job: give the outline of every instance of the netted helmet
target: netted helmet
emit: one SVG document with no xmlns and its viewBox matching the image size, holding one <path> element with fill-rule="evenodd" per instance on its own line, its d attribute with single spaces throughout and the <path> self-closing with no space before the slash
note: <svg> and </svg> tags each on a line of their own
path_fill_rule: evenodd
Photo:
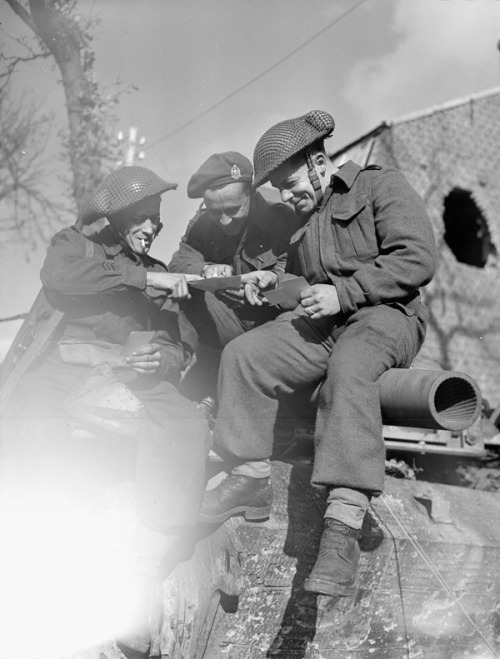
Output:
<svg viewBox="0 0 500 659">
<path fill-rule="evenodd" d="M 154 195 L 159 195 L 166 191 L 177 188 L 177 184 L 168 182 L 164 180 L 148 168 L 136 166 L 126 166 L 114 171 L 106 177 L 91 196 L 83 205 L 79 213 L 79 223 L 83 225 L 91 223 L 101 218 L 110 216 L 122 211 L 138 202 Z"/>
<path fill-rule="evenodd" d="M 335 127 L 335 122 L 330 114 L 321 110 L 313 110 L 302 116 L 282 121 L 276 124 L 266 131 L 258 141 L 254 151 L 254 187 L 260 186 L 268 180 L 271 173 L 289 159 L 315 143 L 331 135 Z"/>
</svg>

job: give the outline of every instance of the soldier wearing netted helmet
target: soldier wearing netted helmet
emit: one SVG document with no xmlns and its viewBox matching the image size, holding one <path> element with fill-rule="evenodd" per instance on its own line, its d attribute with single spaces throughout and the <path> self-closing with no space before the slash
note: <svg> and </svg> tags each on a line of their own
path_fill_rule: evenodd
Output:
<svg viewBox="0 0 500 659">
<path fill-rule="evenodd" d="M 116 563 L 130 557 L 132 569 L 123 576 L 129 597 L 131 629 L 121 629 L 120 647 L 134 656 L 149 656 L 150 632 L 148 623 L 150 587 L 174 565 L 185 537 L 190 537 L 196 523 L 205 479 L 208 426 L 202 413 L 177 391 L 182 371 L 188 366 L 196 348 L 196 333 L 179 310 L 178 301 L 189 297 L 185 275 L 171 274 L 165 264 L 149 255 L 150 249 L 163 225 L 160 219 L 161 194 L 178 187 L 144 167 L 130 166 L 116 170 L 105 178 L 81 209 L 76 224 L 57 233 L 51 241 L 41 272 L 43 304 L 36 307 L 41 313 L 32 322 L 34 357 L 13 387 L 6 381 L 10 394 L 5 402 L 2 430 L 3 454 L 1 482 L 23 483 L 23 494 L 42 515 L 52 514 L 45 504 L 44 492 L 55 492 L 51 500 L 73 502 L 76 487 L 83 485 L 84 504 L 92 510 L 94 500 L 131 502 L 122 512 L 131 522 L 126 542 L 118 548 Z M 10 500 L 9 492 L 1 491 L 1 505 Z M 89 540 L 97 547 L 106 540 L 98 537 Z M 115 632 L 121 620 L 113 611 Z M 81 510 L 70 506 L 71 516 Z M 101 597 L 114 601 L 108 591 Z M 85 569 L 85 565 L 75 565 L 75 570 Z M 20 374 L 16 367 L 11 376 Z"/>
<path fill-rule="evenodd" d="M 270 458 L 273 446 L 273 431 L 280 401 L 321 381 L 315 429 L 315 453 L 311 484 L 326 492 L 325 522 L 318 559 L 304 585 L 307 590 L 330 596 L 350 596 L 356 589 L 359 555 L 358 537 L 370 499 L 383 491 L 385 457 L 378 383 L 379 376 L 390 367 L 409 367 L 424 340 L 427 315 L 418 290 L 430 281 L 435 271 L 435 244 L 432 228 L 422 200 L 399 171 L 375 165 L 360 166 L 350 160 L 338 168 L 326 154 L 323 141 L 333 133 L 335 124 L 330 114 L 316 109 L 307 114 L 275 124 L 261 136 L 254 150 L 255 186 L 268 181 L 281 192 L 282 201 L 292 204 L 303 226 L 292 237 L 284 276 L 262 271 L 245 275 L 247 299 L 258 305 L 266 291 L 292 275 L 304 277 L 310 286 L 300 292 L 293 310 L 231 342 L 223 353 L 219 383 L 219 411 L 214 430 L 214 447 L 227 459 L 231 474 L 216 488 L 205 493 L 201 514 L 203 522 L 220 521 L 241 513 L 249 519 L 264 519 L 271 513 L 272 495 Z"/>
</svg>

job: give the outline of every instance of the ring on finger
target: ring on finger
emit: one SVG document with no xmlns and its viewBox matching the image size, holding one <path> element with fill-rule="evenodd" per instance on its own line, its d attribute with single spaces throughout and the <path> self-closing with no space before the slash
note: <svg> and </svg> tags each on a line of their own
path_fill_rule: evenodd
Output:
<svg viewBox="0 0 500 659">
<path fill-rule="evenodd" d="M 306 308 L 306 310 L 307 314 L 311 316 L 312 314 L 313 316 L 314 310 L 313 312 L 312 306 L 310 306 Z"/>
</svg>

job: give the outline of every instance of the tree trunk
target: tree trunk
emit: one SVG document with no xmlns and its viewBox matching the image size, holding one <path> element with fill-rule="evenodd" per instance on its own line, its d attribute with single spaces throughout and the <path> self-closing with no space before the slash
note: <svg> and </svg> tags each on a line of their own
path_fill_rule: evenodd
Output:
<svg viewBox="0 0 500 659">
<path fill-rule="evenodd" d="M 84 56 L 82 52 L 82 35 L 73 19 L 54 8 L 50 0 L 30 0 L 31 15 L 38 35 L 53 56 L 60 70 L 67 108 L 69 131 L 69 154 L 73 177 L 73 193 L 78 208 L 96 185 L 102 178 L 101 167 L 101 157 L 99 153 L 88 148 L 88 136 L 93 134 L 92 118 L 96 103 L 91 83 L 86 75 Z"/>
</svg>

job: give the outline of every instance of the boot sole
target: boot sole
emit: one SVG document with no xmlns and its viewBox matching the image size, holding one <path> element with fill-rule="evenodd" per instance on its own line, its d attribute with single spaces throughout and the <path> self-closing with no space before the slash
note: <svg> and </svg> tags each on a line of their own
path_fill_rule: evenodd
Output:
<svg viewBox="0 0 500 659">
<path fill-rule="evenodd" d="M 356 590 L 356 584 L 349 586 L 345 586 L 324 580 L 311 578 L 307 578 L 304 583 L 304 589 L 311 592 L 329 596 L 338 596 L 347 597 L 353 595 Z"/>
<path fill-rule="evenodd" d="M 209 515 L 200 513 L 199 517 L 199 521 L 203 523 L 220 523 L 225 521 L 231 517 L 242 513 L 247 521 L 263 521 L 269 518 L 271 511 L 271 505 L 264 507 L 252 507 L 244 506 L 236 507 L 218 515 Z"/>
</svg>

